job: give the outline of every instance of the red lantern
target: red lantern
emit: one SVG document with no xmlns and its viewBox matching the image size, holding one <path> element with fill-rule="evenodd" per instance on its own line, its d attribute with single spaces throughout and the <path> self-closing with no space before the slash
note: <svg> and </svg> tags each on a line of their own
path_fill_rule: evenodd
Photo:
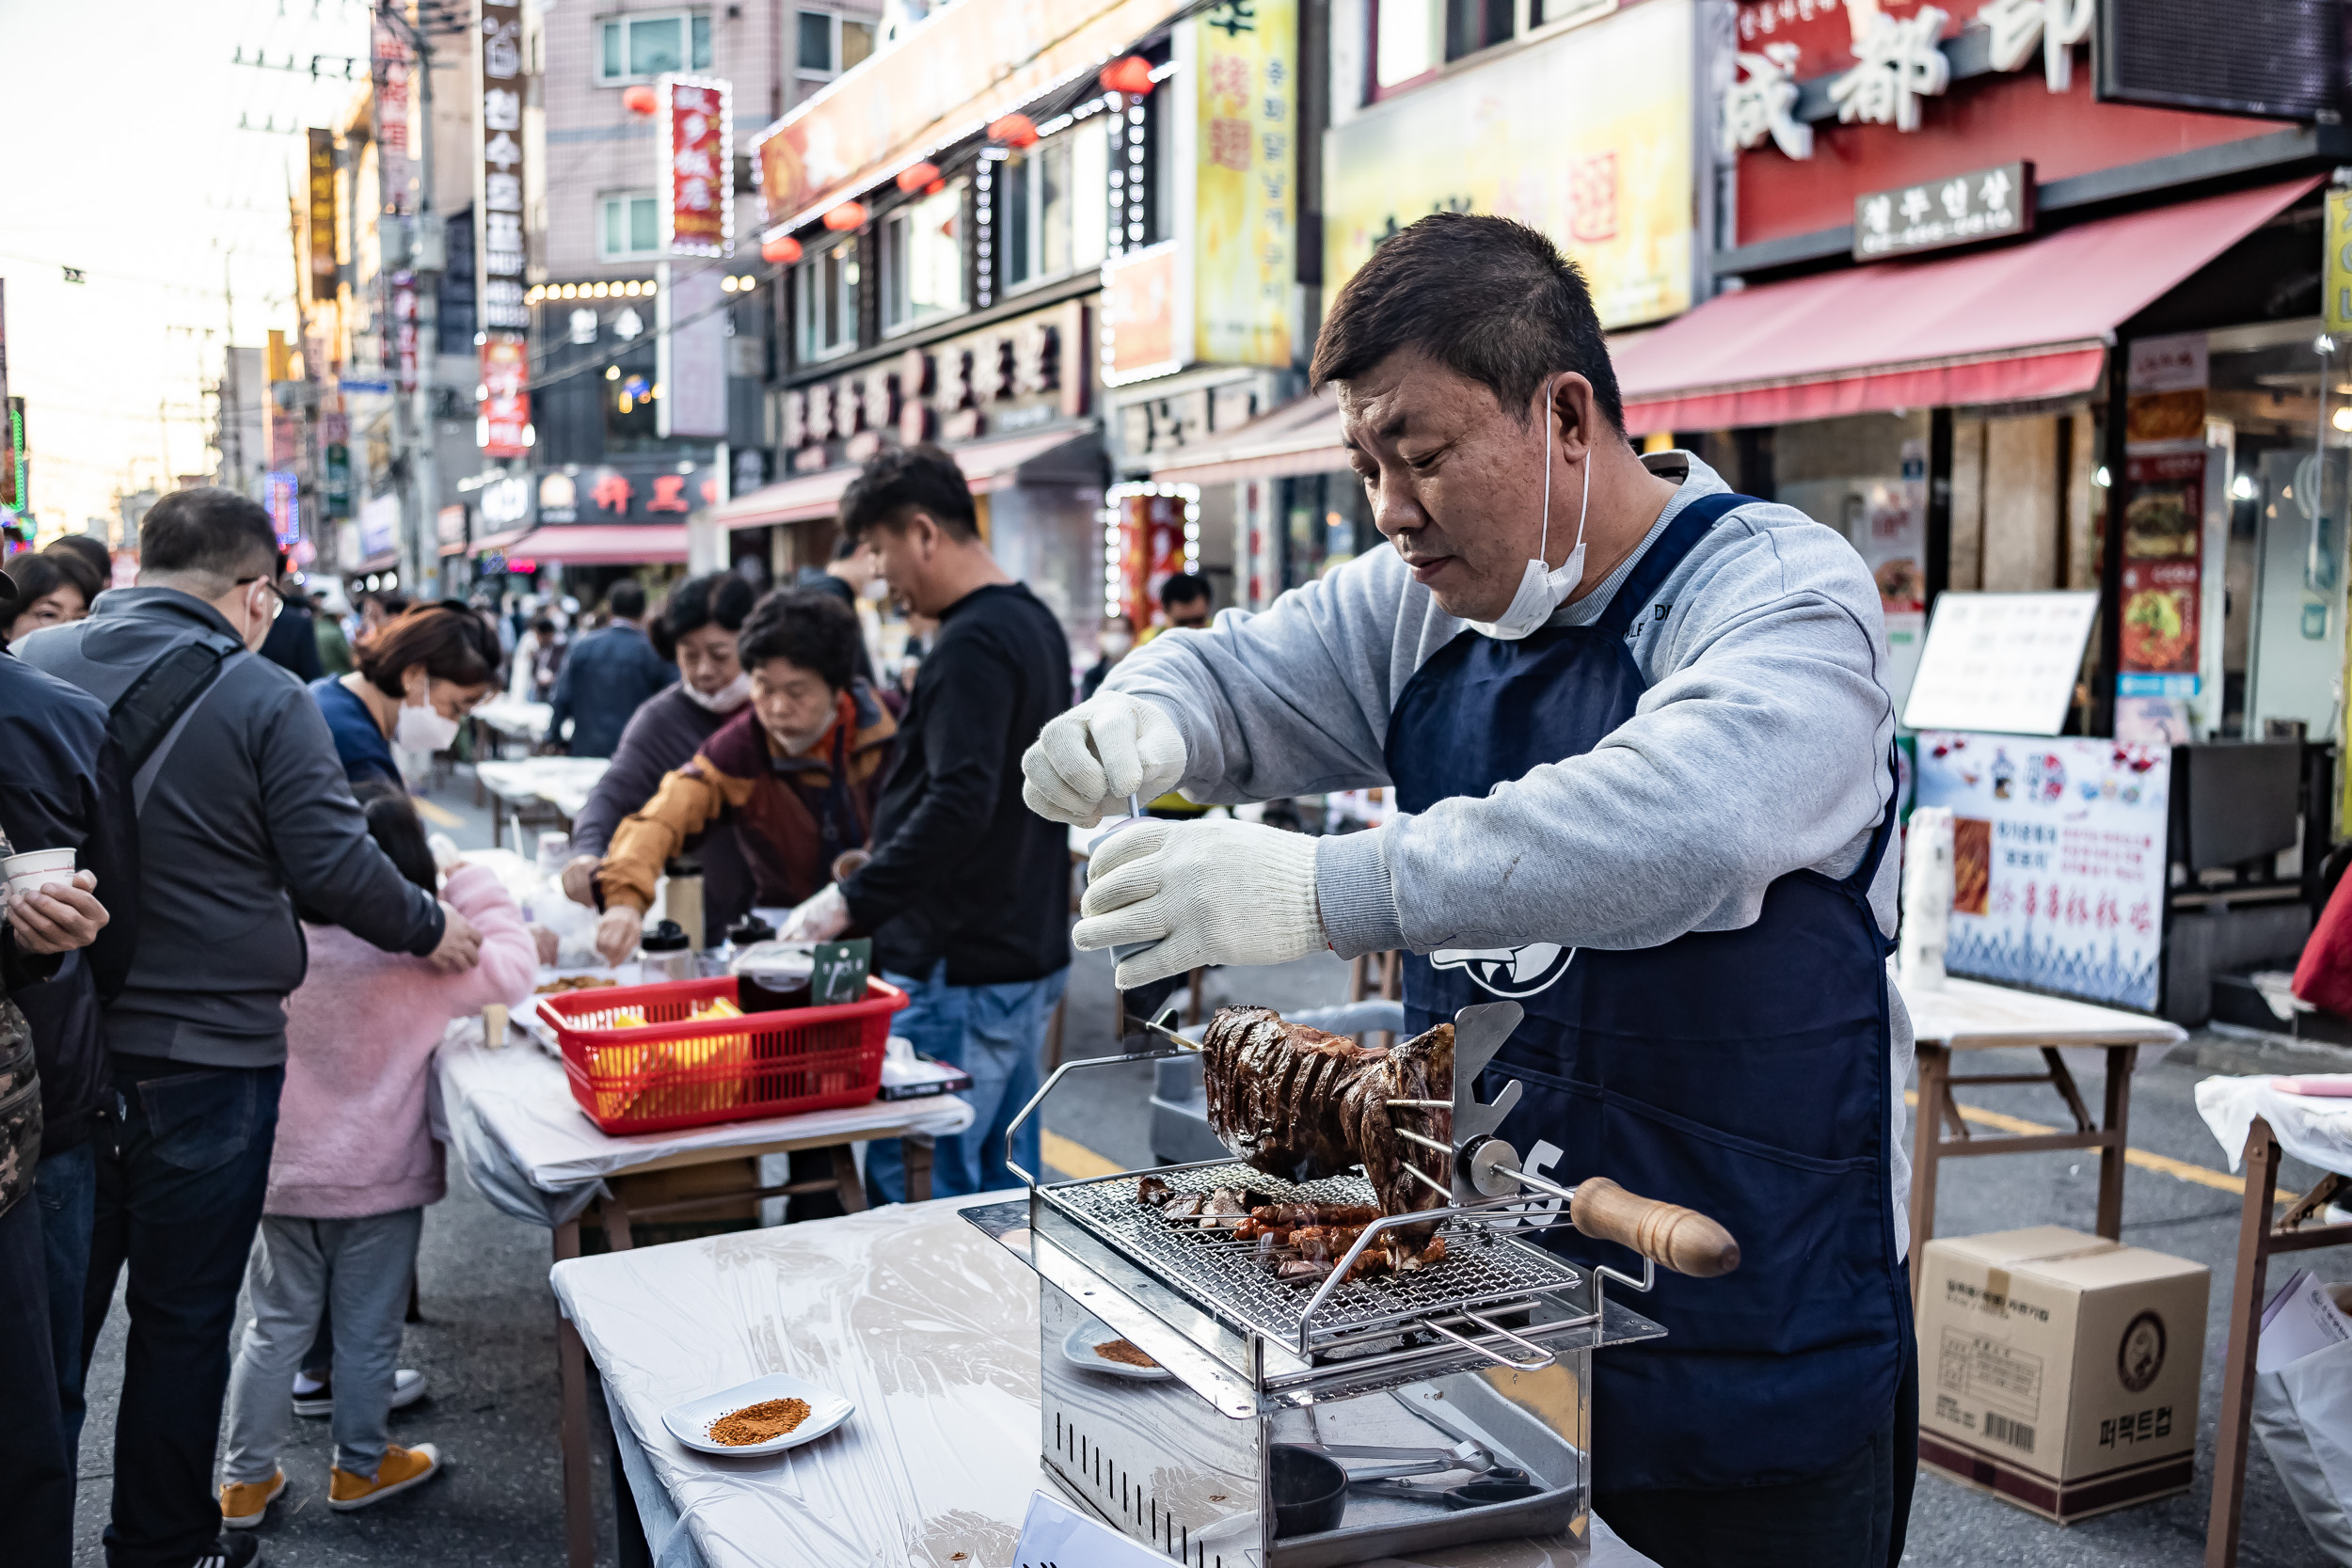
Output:
<svg viewBox="0 0 2352 1568">
<path fill-rule="evenodd" d="M 1131 55 L 1110 63 L 1099 74 L 1100 85 L 1106 90 L 1138 98 L 1148 95 L 1153 87 L 1151 63 L 1142 56 Z"/>
<path fill-rule="evenodd" d="M 763 261 L 777 264 L 787 264 L 803 259 L 803 247 L 798 240 L 788 235 L 785 235 L 763 241 L 760 251 Z"/>
<path fill-rule="evenodd" d="M 924 194 L 928 196 L 935 196 L 944 192 L 946 187 L 945 179 L 935 179 L 925 187 Z"/>
<path fill-rule="evenodd" d="M 1035 123 L 1025 115 L 1013 112 L 991 122 L 986 129 L 987 137 L 991 142 L 1010 148 L 1021 149 L 1034 145 L 1040 138 Z"/>
<path fill-rule="evenodd" d="M 866 208 L 855 200 L 841 204 L 825 213 L 821 220 L 826 229 L 836 231 L 850 231 L 860 228 L 866 222 L 867 214 Z"/>
<path fill-rule="evenodd" d="M 634 114 L 650 117 L 657 113 L 659 106 L 659 96 L 654 87 L 641 84 L 625 88 L 622 100 L 625 107 Z"/>
<path fill-rule="evenodd" d="M 929 162 L 920 162 L 904 169 L 897 176 L 896 182 L 901 192 L 911 194 L 934 184 L 940 181 L 941 172 L 936 165 Z"/>
</svg>

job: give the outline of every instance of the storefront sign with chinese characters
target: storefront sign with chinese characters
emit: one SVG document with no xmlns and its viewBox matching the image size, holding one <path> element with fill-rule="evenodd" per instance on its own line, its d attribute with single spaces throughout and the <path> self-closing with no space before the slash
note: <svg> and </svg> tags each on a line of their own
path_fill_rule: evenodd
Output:
<svg viewBox="0 0 2352 1568">
<path fill-rule="evenodd" d="M 379 14 L 373 22 L 372 46 L 374 100 L 374 128 L 379 165 L 379 179 L 386 211 L 405 214 L 414 210 L 413 191 L 416 165 L 411 135 L 413 51 L 398 30 Z"/>
<path fill-rule="evenodd" d="M 1489 213 L 1520 220 L 1552 238 L 1584 270 L 1601 323 L 1612 329 L 1677 315 L 1692 304 L 1694 158 L 1691 126 L 1694 11 L 1684 5 L 1642 5 L 1509 51 L 1474 71 L 1456 72 L 1374 105 L 1326 134 L 1325 289 L 1337 291 L 1385 239 L 1429 213 L 1447 210 Z"/>
<path fill-rule="evenodd" d="M 389 281 L 392 343 L 391 357 L 396 389 L 405 396 L 416 390 L 419 366 L 418 291 L 414 274 L 403 272 L 390 275 Z"/>
<path fill-rule="evenodd" d="M 724 79 L 666 74 L 658 81 L 660 128 L 661 249 L 669 255 L 718 257 L 730 253 L 733 234 L 731 87 Z"/>
<path fill-rule="evenodd" d="M 517 334 L 492 334 L 482 346 L 481 370 L 485 396 L 481 407 L 480 451 L 487 457 L 520 457 L 528 454 L 530 444 L 530 397 L 528 389 L 528 352 L 526 340 Z"/>
<path fill-rule="evenodd" d="M 707 464 L 680 466 L 674 460 L 649 459 L 634 463 L 570 467 L 543 474 L 537 478 L 537 521 L 545 526 L 579 523 L 675 523 L 721 499 L 718 470 Z"/>
<path fill-rule="evenodd" d="M 1827 93 L 1840 122 L 1883 124 L 1907 133 L 1920 129 L 1923 100 L 1947 94 L 1953 79 L 1945 42 L 1966 27 L 1982 27 L 1987 33 L 1987 60 L 1995 72 L 2012 72 L 2041 64 L 2049 92 L 2062 95 L 2072 88 L 2074 50 L 2087 43 L 2095 19 L 2096 0 L 1984 0 L 1972 16 L 1958 20 L 1933 5 L 1898 14 L 1908 0 L 1865 5 L 1835 0 L 1742 0 L 1738 12 L 1737 75 L 1724 90 L 1720 125 L 1726 149 L 1759 148 L 1768 137 L 1790 159 L 1810 159 L 1814 147 L 1810 128 L 1793 118 L 1803 81 L 1832 75 Z"/>
<path fill-rule="evenodd" d="M 337 237 L 337 180 L 333 132 L 315 128 L 308 132 L 307 206 L 307 246 L 310 299 L 325 302 L 336 298 L 338 285 Z"/>
<path fill-rule="evenodd" d="M 289 470 L 272 470 L 263 476 L 264 504 L 272 521 L 274 534 L 280 548 L 290 548 L 301 536 L 298 475 Z"/>
<path fill-rule="evenodd" d="M 1067 365 L 1064 356 L 1088 341 L 1089 303 L 1075 300 L 972 334 L 908 350 L 897 357 L 834 379 L 791 388 L 780 398 L 779 439 L 793 472 L 807 472 L 870 456 L 891 436 L 905 445 L 930 439 L 957 443 L 1085 417 L 1089 377 Z"/>
<path fill-rule="evenodd" d="M 480 8 L 481 123 L 483 187 L 478 251 L 481 277 L 479 306 L 482 327 L 493 331 L 526 331 L 532 323 L 525 300 L 524 173 L 522 107 L 525 95 L 520 6 L 501 0 L 485 0 Z"/>
<path fill-rule="evenodd" d="M 1955 813 L 1955 895 L 1945 958 L 1949 972 L 2141 1009 L 2156 1007 L 2167 870 L 2169 747 L 2076 737 L 2042 738 L 1930 730 L 1917 736 L 1916 804 L 1949 808 Z"/>
<path fill-rule="evenodd" d="M 1286 368 L 1292 363 L 1291 302 L 1295 272 L 1295 0 L 1223 0 L 1189 22 L 1198 132 L 1193 245 L 1188 255 L 1195 289 L 1193 360 Z"/>
<path fill-rule="evenodd" d="M 1855 198 L 1851 256 L 1857 261 L 1873 261 L 2029 232 L 2034 217 L 2033 164 L 2018 162 L 1886 191 L 1869 193 Z"/>
</svg>

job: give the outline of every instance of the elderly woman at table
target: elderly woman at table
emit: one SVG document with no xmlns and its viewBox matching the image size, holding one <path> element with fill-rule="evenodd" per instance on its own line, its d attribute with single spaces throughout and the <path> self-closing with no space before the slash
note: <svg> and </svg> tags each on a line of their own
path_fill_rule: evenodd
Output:
<svg viewBox="0 0 2352 1568">
<path fill-rule="evenodd" d="M 793 907 L 832 882 L 835 859 L 870 839 L 875 803 L 897 734 L 894 721 L 854 669 L 862 634 L 854 610 L 826 593 L 798 589 L 774 592 L 761 599 L 743 626 L 738 649 L 750 689 L 750 708 L 717 729 L 688 764 L 665 776 L 651 800 L 615 830 L 610 849 L 594 873 L 594 890 L 606 913 L 596 930 L 596 946 L 608 962 L 622 962 L 634 951 L 661 866 L 690 839 L 718 822 L 732 820 L 757 904 Z"/>
<path fill-rule="evenodd" d="M 666 775 L 686 766 L 720 728 L 748 708 L 752 685 L 739 659 L 738 641 L 756 596 L 750 584 L 730 571 L 690 578 L 674 589 L 646 629 L 656 651 L 676 663 L 681 678 L 641 706 L 625 729 L 608 768 L 573 821 L 570 840 L 574 855 L 562 879 L 565 894 L 580 904 L 595 906 L 594 875 L 622 820 L 653 799 Z M 688 843 L 704 866 L 707 928 L 721 932 L 751 908 L 754 884 L 730 822 L 707 826 L 697 843 Z"/>
<path fill-rule="evenodd" d="M 463 719 L 496 691 L 502 652 L 496 633 L 460 601 L 445 600 L 413 606 L 356 649 L 357 671 L 310 682 L 310 689 L 326 719 L 349 781 L 355 784 L 373 778 L 405 788 L 392 748 L 427 752 L 443 751 L 455 741 Z"/>
</svg>

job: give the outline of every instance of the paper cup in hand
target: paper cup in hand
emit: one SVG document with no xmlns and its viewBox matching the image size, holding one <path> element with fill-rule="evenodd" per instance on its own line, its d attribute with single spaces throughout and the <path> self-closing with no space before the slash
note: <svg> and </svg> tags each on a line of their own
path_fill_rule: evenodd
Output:
<svg viewBox="0 0 2352 1568">
<path fill-rule="evenodd" d="M 0 875 L 5 875 L 9 896 L 14 900 L 52 886 L 63 888 L 72 886 L 75 866 L 75 851 L 70 848 L 24 852 L 0 862 Z"/>
</svg>

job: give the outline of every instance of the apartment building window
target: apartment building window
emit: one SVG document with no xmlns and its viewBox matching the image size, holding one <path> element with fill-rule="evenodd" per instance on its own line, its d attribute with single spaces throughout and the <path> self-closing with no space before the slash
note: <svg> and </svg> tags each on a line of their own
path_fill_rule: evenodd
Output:
<svg viewBox="0 0 2352 1568">
<path fill-rule="evenodd" d="M 851 69 L 873 54 L 876 24 L 828 11 L 803 9 L 797 13 L 797 69 L 802 74 L 830 77 Z"/>
<path fill-rule="evenodd" d="M 890 214 L 882 226 L 882 304 L 884 330 L 897 330 L 964 309 L 965 263 L 964 225 L 965 182 L 959 180 Z"/>
<path fill-rule="evenodd" d="M 1592 20 L 1615 10 L 1618 0 L 1373 0 L 1373 64 L 1367 98 L 1375 99 L 1430 77 L 1446 65 L 1543 28 Z"/>
<path fill-rule="evenodd" d="M 1117 120 L 1083 122 L 1002 162 L 997 176 L 997 196 L 1005 284 L 1009 290 L 1041 282 L 1103 263 L 1107 246 L 1109 148 L 1105 124 L 1116 130 Z"/>
<path fill-rule="evenodd" d="M 658 199 L 652 193 L 626 193 L 607 196 L 600 199 L 599 251 L 601 260 L 616 261 L 658 254 L 660 245 Z"/>
<path fill-rule="evenodd" d="M 857 288 L 860 277 L 859 245 L 854 238 L 834 243 L 797 266 L 795 294 L 797 360 L 804 365 L 852 351 L 857 345 Z"/>
<path fill-rule="evenodd" d="M 707 13 L 675 12 L 633 15 L 607 20 L 600 24 L 599 82 L 613 84 L 647 79 L 664 72 L 707 70 L 711 62 L 710 19 Z"/>
</svg>

